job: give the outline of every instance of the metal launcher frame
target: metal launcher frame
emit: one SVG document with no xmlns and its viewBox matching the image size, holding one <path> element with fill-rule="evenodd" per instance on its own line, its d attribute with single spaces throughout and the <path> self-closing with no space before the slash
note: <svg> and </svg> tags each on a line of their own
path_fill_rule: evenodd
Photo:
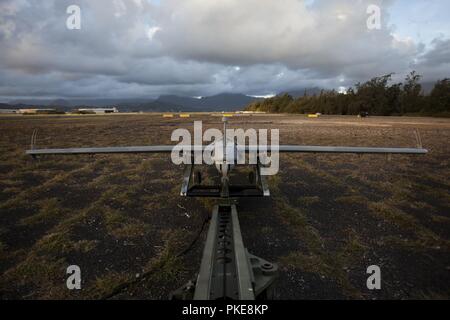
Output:
<svg viewBox="0 0 450 320">
<path fill-rule="evenodd" d="M 261 197 L 266 197 L 270 196 L 270 192 L 268 186 L 265 176 L 261 174 L 261 169 L 262 165 L 258 159 L 258 164 L 254 165 L 251 165 L 254 178 L 254 182 L 247 185 L 232 185 L 226 182 L 216 185 L 203 185 L 194 179 L 195 171 L 195 164 L 186 165 L 183 174 L 183 180 L 180 194 L 184 197 L 200 197 L 223 198 Z"/>
<path fill-rule="evenodd" d="M 204 249 L 199 273 L 195 283 L 191 281 L 181 288 L 171 294 L 171 298 L 177 300 L 244 300 L 269 299 L 273 297 L 273 285 L 278 275 L 278 266 L 263 259 L 250 254 L 244 246 L 239 223 L 236 205 L 232 204 L 219 204 L 214 207 Z"/>
<path fill-rule="evenodd" d="M 253 178 L 249 185 L 231 185 L 227 177 L 223 178 L 220 185 L 205 186 L 201 184 L 201 178 L 195 181 L 195 166 L 192 156 L 190 164 L 185 166 L 181 191 L 181 196 L 190 197 L 201 197 L 222 198 L 222 204 L 215 205 L 212 214 L 199 272 L 196 280 L 188 282 L 185 286 L 172 293 L 171 299 L 218 300 L 245 300 L 268 299 L 273 297 L 273 285 L 278 275 L 278 266 L 263 259 L 250 254 L 244 246 L 239 223 L 236 205 L 232 203 L 232 198 L 253 197 L 269 197 L 270 193 L 265 176 L 260 173 L 262 165 L 258 157 L 256 165 L 251 165 Z M 226 132 L 226 121 L 224 121 L 224 132 Z"/>
</svg>

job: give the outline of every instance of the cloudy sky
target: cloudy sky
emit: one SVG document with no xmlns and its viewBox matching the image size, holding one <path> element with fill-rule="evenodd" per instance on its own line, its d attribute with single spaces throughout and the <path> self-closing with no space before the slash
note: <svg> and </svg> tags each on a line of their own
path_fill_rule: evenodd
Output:
<svg viewBox="0 0 450 320">
<path fill-rule="evenodd" d="M 168 94 L 203 96 L 226 92 L 237 92 L 260 97 L 286 90 L 308 87 L 343 88 L 378 75 L 394 72 L 400 81 L 412 68 L 424 75 L 424 81 L 432 81 L 450 76 L 450 0 L 440 0 L 211 0 L 0 0 L 0 100 L 7 101 L 20 97 L 65 98 L 145 98 Z M 71 30 L 66 27 L 69 5 L 78 5 L 81 9 L 81 30 Z M 374 22 L 367 10 L 372 3 L 381 9 L 381 28 L 368 28 L 367 20 Z"/>
</svg>

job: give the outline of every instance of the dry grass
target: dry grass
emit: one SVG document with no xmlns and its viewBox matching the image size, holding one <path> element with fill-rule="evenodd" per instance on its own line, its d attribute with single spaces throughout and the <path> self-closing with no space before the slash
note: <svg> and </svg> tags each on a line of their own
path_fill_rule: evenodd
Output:
<svg viewBox="0 0 450 320">
<path fill-rule="evenodd" d="M 0 119 L 0 298 L 49 298 L 97 298 L 106 295 L 124 282 L 136 279 L 136 274 L 147 274 L 136 288 L 131 288 L 120 296 L 154 299 L 164 298 L 196 274 L 201 256 L 202 240 L 185 258 L 177 256 L 192 240 L 216 201 L 212 199 L 179 199 L 182 168 L 173 166 L 166 155 L 43 157 L 34 161 L 24 155 L 34 128 L 39 128 L 38 147 L 59 147 L 169 144 L 172 130 L 179 127 L 191 128 L 193 120 L 205 120 L 204 127 L 220 127 L 220 119 L 197 114 L 190 119 L 163 119 L 155 114 L 94 117 L 12 117 Z M 448 265 L 450 225 L 450 149 L 450 121 L 442 119 L 374 118 L 363 120 L 350 117 L 325 117 L 312 121 L 291 115 L 263 115 L 250 117 L 233 117 L 230 125 L 243 128 L 279 128 L 282 144 L 290 144 L 409 147 L 415 144 L 413 130 L 419 128 L 424 144 L 431 152 L 421 157 L 393 156 L 391 161 L 379 156 L 327 155 L 284 155 L 281 159 L 281 174 L 270 179 L 272 202 L 258 207 L 259 200 L 247 201 L 241 227 L 251 252 L 269 252 L 267 259 L 280 262 L 282 269 L 279 298 L 307 297 L 330 298 L 424 298 L 449 297 Z M 365 286 L 365 268 L 371 264 L 381 264 L 386 284 L 382 293 L 368 292 Z M 65 289 L 66 267 L 71 264 L 79 264 L 83 273 L 83 291 L 75 293 Z M 298 287 L 287 275 L 293 273 L 299 278 L 310 275 L 316 289 Z M 334 292 L 326 291 L 327 283 L 335 283 Z M 204 181 L 211 183 L 214 178 L 207 174 Z"/>
</svg>

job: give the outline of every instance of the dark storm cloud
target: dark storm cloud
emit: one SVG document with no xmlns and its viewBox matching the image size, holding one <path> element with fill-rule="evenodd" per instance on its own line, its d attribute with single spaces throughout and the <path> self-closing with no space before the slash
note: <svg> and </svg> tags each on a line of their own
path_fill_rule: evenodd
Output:
<svg viewBox="0 0 450 320">
<path fill-rule="evenodd" d="M 432 41 L 433 47 L 428 51 L 419 57 L 412 65 L 412 67 L 424 76 L 425 81 L 434 81 L 438 79 L 450 78 L 450 39 L 436 39 Z"/>
<path fill-rule="evenodd" d="M 428 52 L 421 57 L 421 61 L 422 65 L 429 66 L 442 66 L 450 64 L 450 39 L 445 40 L 441 39 L 436 39 L 432 42 L 433 48 Z"/>
<path fill-rule="evenodd" d="M 374 76 L 390 72 L 405 73 L 413 66 L 428 72 L 430 78 L 442 75 L 441 66 L 448 66 L 448 40 L 436 40 L 432 49 L 424 52 L 423 46 L 410 39 L 400 38 L 390 29 L 388 11 L 391 1 L 358 1 L 240 0 L 164 0 L 160 1 L 140 0 L 49 0 L 43 1 L 21 0 L 2 0 L 0 4 L 0 96 L 7 97 L 29 96 L 76 97 L 148 97 L 163 94 L 207 95 L 222 92 L 241 92 L 257 95 L 263 95 L 301 87 L 318 86 L 332 88 L 351 85 Z M 367 15 L 366 10 L 369 3 L 380 4 L 383 16 L 381 30 L 368 30 L 366 25 Z M 82 8 L 82 30 L 68 30 L 66 26 L 66 8 L 74 3 Z"/>
</svg>

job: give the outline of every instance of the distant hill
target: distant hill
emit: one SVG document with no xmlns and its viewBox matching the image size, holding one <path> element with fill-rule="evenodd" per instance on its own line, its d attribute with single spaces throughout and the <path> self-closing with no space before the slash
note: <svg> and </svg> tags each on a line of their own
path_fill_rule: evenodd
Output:
<svg viewBox="0 0 450 320">
<path fill-rule="evenodd" d="M 125 102 L 130 104 L 137 103 L 145 102 L 150 100 L 128 99 L 130 100 L 124 99 L 66 99 L 22 99 L 18 100 L 14 100 L 7 103 L 13 105 L 31 106 L 60 107 L 72 108 L 77 107 L 87 106 L 94 107 L 100 107 L 115 106 Z M 154 101 L 151 98 L 150 101 Z"/>
<path fill-rule="evenodd" d="M 246 105 L 257 100 L 261 100 L 260 98 L 256 98 L 247 96 L 242 94 L 220 94 L 215 96 L 205 97 L 200 99 L 204 107 L 213 109 L 213 111 L 234 111 L 243 110 Z"/>
<path fill-rule="evenodd" d="M 182 111 L 235 111 L 242 110 L 250 103 L 259 99 L 240 94 L 225 93 L 207 97 L 196 98 L 172 95 L 164 95 L 155 100 L 153 99 L 54 99 L 24 99 L 11 101 L 1 108 L 6 109 L 15 108 L 38 107 L 48 107 L 57 108 L 62 110 L 69 111 L 77 107 L 102 107 L 115 106 L 121 111 L 142 111 L 146 112 L 155 111 L 167 111 L 171 112 Z"/>
<path fill-rule="evenodd" d="M 289 90 L 281 92 L 277 95 L 282 95 L 286 93 L 290 95 L 294 98 L 297 98 L 302 97 L 306 94 L 308 96 L 310 96 L 319 95 L 323 89 L 322 88 L 314 87 L 312 88 L 302 88 Z"/>
<path fill-rule="evenodd" d="M 173 95 L 164 95 L 155 100 L 140 101 L 136 102 L 124 101 L 117 104 L 120 110 L 125 111 L 164 111 L 175 112 L 179 111 L 183 112 L 220 111 L 235 111 L 242 110 L 250 103 L 259 99 L 240 94 L 229 94 L 226 93 L 213 96 L 197 98 Z"/>
<path fill-rule="evenodd" d="M 158 103 L 166 103 L 178 107 L 182 110 L 189 111 L 235 111 L 242 110 L 246 105 L 260 99 L 240 94 L 236 94 L 224 93 L 222 94 L 206 97 L 197 98 L 176 96 L 174 95 L 168 95 L 159 97 L 155 102 Z"/>
<path fill-rule="evenodd" d="M 193 111 L 197 109 L 199 109 L 199 99 L 194 98 L 190 97 L 186 97 L 173 95 L 163 95 L 158 98 L 158 99 L 154 101 L 155 104 L 170 105 L 173 107 L 185 110 L 186 111 Z"/>
<path fill-rule="evenodd" d="M 131 102 L 121 102 L 116 105 L 121 112 L 176 112 L 180 110 L 178 106 L 167 102 L 159 101 L 147 100 L 149 101 Z"/>
<path fill-rule="evenodd" d="M 11 105 L 3 103 L 0 103 L 0 109 L 12 109 L 13 107 Z"/>
</svg>

